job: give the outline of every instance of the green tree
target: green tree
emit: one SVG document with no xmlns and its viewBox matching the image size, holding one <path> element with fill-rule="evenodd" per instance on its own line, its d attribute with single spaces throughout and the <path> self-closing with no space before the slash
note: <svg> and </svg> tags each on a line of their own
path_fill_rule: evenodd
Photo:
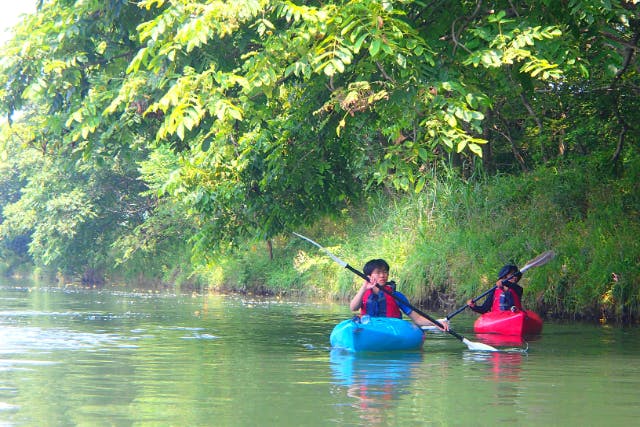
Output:
<svg viewBox="0 0 640 427">
<path fill-rule="evenodd" d="M 21 199 L 5 207 L 6 220 L 21 224 L 18 206 L 47 218 L 45 241 L 25 222 L 23 232 L 32 237 L 31 252 L 63 259 L 69 254 L 70 238 L 93 239 L 95 234 L 63 234 L 57 225 L 61 216 L 98 231 L 103 221 L 119 230 L 101 239 L 101 246 L 117 248 L 121 262 L 148 245 L 137 245 L 136 240 L 168 230 L 173 241 L 187 241 L 201 259 L 249 237 L 267 238 L 359 203 L 366 191 L 421 192 L 429 183 L 434 170 L 470 177 L 477 172 L 515 172 L 576 156 L 607 153 L 618 171 L 624 170 L 625 156 L 636 151 L 638 6 L 635 1 L 575 1 L 493 2 L 397 0 L 302 1 L 270 0 L 194 0 L 88 1 L 54 0 L 42 2 L 38 13 L 17 26 L 15 38 L 5 46 L 0 76 L 1 109 L 14 122 L 26 127 L 19 131 L 22 156 L 43 155 L 41 162 L 57 181 L 51 185 L 43 173 L 23 174 L 25 184 Z M 109 200 L 109 179 L 124 182 L 116 202 Z M 56 196 L 41 197 L 37 183 L 47 182 Z M 102 205 L 108 200 L 119 210 L 136 213 L 124 215 Z M 171 227 L 171 215 L 178 212 L 178 227 Z M 41 212 L 55 200 L 61 208 Z"/>
<path fill-rule="evenodd" d="M 101 113 L 110 101 L 109 95 L 136 47 L 134 37 L 129 33 L 141 18 L 141 10 L 125 1 L 75 3 L 68 1 L 42 3 L 39 13 L 29 17 L 17 27 L 16 36 L 4 48 L 1 97 L 3 109 L 9 116 L 2 143 L 24 185 L 20 189 L 20 198 L 4 204 L 2 233 L 5 238 L 14 240 L 20 236 L 29 236 L 29 251 L 36 265 L 49 267 L 62 273 L 82 276 L 88 281 L 100 280 L 108 267 L 114 264 L 110 254 L 112 242 L 147 218 L 153 209 L 153 200 L 141 193 L 147 188 L 138 178 L 136 161 L 146 157 L 145 129 L 129 111 L 114 121 L 101 121 Z"/>
<path fill-rule="evenodd" d="M 446 55 L 451 45 L 440 41 L 442 34 L 433 32 L 421 2 L 358 1 L 296 4 L 287 1 L 197 2 L 142 1 L 140 6 L 160 12 L 154 19 L 139 25 L 142 47 L 132 61 L 119 96 L 106 112 L 117 113 L 142 94 L 164 92 L 144 113 L 164 116 L 156 140 L 169 141 L 185 156 L 180 178 L 172 182 L 171 195 L 183 197 L 202 216 L 204 238 L 212 243 L 233 242 L 236 236 L 250 234 L 268 238 L 284 230 L 356 202 L 363 189 L 373 185 L 388 185 L 400 191 L 420 191 L 428 179 L 428 165 L 450 150 L 466 157 L 466 150 L 481 156 L 483 111 L 490 105 L 490 98 L 476 85 L 481 75 L 467 83 L 465 77 L 476 65 L 494 69 L 520 60 L 520 71 L 547 80 L 560 75 L 556 65 L 537 57 L 536 45 L 561 35 L 556 27 L 530 27 L 524 18 L 515 23 L 502 13 L 484 12 L 465 33 L 479 48 L 461 55 Z M 451 21 L 458 17 L 439 3 L 428 10 Z M 464 3 L 455 10 L 466 13 Z M 484 31 L 482 25 L 495 31 Z"/>
</svg>

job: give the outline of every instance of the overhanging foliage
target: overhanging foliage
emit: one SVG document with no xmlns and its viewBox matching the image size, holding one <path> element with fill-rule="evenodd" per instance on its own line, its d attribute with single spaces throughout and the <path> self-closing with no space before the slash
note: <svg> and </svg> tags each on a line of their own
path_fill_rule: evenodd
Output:
<svg viewBox="0 0 640 427">
<path fill-rule="evenodd" d="M 29 250 L 36 263 L 67 269 L 75 252 L 89 253 L 87 264 L 108 266 L 143 248 L 149 255 L 161 250 L 159 245 L 130 246 L 139 238 L 160 242 L 165 229 L 172 240 L 189 241 L 195 257 L 203 259 L 247 237 L 267 238 L 358 203 L 363 192 L 384 189 L 403 192 L 421 192 L 435 169 L 468 177 L 477 173 L 524 170 L 571 156 L 598 155 L 618 174 L 624 171 L 625 156 L 637 155 L 639 22 L 637 1 L 536 1 L 523 5 L 512 2 L 389 0 L 317 1 L 217 0 L 120 0 L 100 1 L 44 0 L 38 12 L 16 27 L 14 37 L 3 49 L 0 77 L 0 110 L 9 118 L 1 140 L 9 156 L 2 161 L 20 170 L 25 183 L 20 200 L 3 199 L 5 222 L 1 232 L 8 238 L 21 234 L 30 238 Z M 52 171 L 65 171 L 55 176 L 56 186 L 41 185 Z M 177 214 L 184 233 L 177 233 L 170 212 Z M 97 245 L 110 249 L 94 253 L 80 248 Z M 115 193 L 110 186 L 115 176 L 122 180 Z M 19 217 L 33 211 L 31 223 Z M 56 204 L 65 209 L 46 209 Z"/>
</svg>

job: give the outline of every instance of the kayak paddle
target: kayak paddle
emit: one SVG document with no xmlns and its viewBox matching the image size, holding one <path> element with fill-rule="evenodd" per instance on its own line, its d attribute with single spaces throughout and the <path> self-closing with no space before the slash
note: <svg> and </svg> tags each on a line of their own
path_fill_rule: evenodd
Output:
<svg viewBox="0 0 640 427">
<path fill-rule="evenodd" d="M 552 251 L 546 251 L 535 258 L 530 261 L 522 267 L 519 271 L 522 273 L 533 267 L 541 266 L 545 264 L 555 257 L 555 253 Z M 477 297 L 471 300 L 475 303 L 495 290 L 497 286 L 494 286 Z M 469 306 L 465 304 L 454 312 L 447 315 L 445 319 L 449 320 L 464 310 Z M 513 275 L 518 273 L 515 273 L 510 276 L 506 280 L 510 279 Z"/>
<path fill-rule="evenodd" d="M 349 265 L 349 264 L 342 260 L 314 241 L 300 234 L 293 232 L 293 234 L 307 241 L 316 246 L 325 253 L 337 263 L 365 280 L 369 282 L 369 278 L 365 274 Z M 463 342 L 470 350 L 477 351 L 498 351 L 498 349 L 483 343 L 473 342 L 467 339 L 453 330 L 450 329 L 445 332 L 447 332 Z M 437 320 L 413 306 L 406 301 L 399 298 L 392 292 L 376 284 L 376 286 L 392 297 L 397 301 L 407 306 L 442 329 L 445 327 Z"/>
</svg>

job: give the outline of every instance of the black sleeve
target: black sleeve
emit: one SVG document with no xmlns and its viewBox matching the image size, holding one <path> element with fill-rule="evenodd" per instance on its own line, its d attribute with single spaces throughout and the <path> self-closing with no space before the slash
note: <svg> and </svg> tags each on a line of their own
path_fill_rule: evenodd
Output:
<svg viewBox="0 0 640 427">
<path fill-rule="evenodd" d="M 482 314 L 486 313 L 490 311 L 493 304 L 493 298 L 494 292 L 491 292 L 485 299 L 482 305 L 478 306 L 477 304 L 475 307 L 470 307 L 473 311 Z"/>
</svg>

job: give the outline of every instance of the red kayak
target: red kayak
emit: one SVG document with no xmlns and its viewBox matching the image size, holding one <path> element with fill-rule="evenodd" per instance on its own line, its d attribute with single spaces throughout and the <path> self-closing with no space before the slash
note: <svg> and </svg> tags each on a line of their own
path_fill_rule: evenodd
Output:
<svg viewBox="0 0 640 427">
<path fill-rule="evenodd" d="M 534 312 L 529 310 L 513 311 L 491 311 L 481 315 L 474 323 L 474 331 L 477 333 L 488 333 L 520 336 L 538 334 L 542 331 L 543 320 Z"/>
</svg>

